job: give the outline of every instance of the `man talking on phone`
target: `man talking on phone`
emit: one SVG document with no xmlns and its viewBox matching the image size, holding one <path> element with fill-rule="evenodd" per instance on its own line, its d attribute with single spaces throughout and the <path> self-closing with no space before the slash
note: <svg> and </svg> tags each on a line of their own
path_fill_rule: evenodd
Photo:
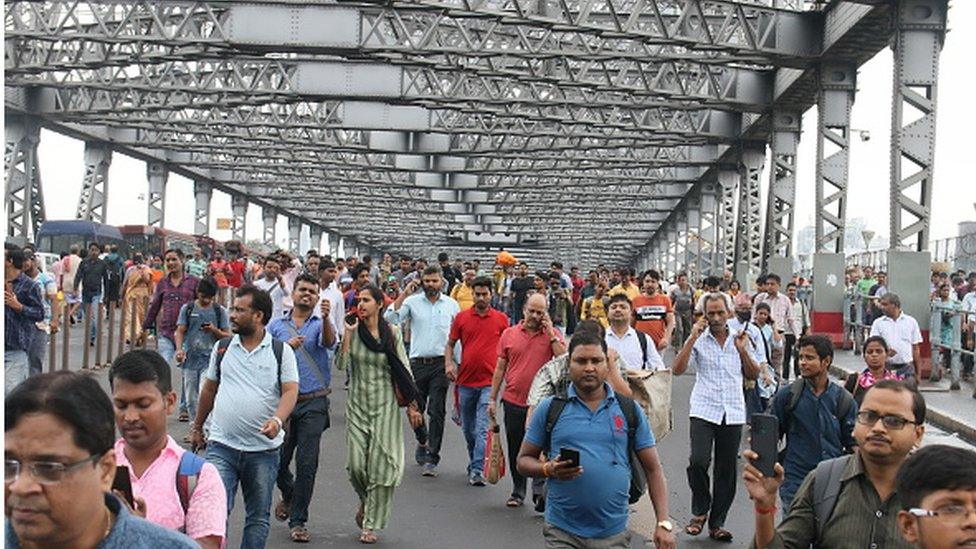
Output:
<svg viewBox="0 0 976 549">
<path fill-rule="evenodd" d="M 606 342 L 596 334 L 586 332 L 574 335 L 569 344 L 569 385 L 566 398 L 545 398 L 533 415 L 520 449 L 517 464 L 519 473 L 532 477 L 545 477 L 548 483 L 544 536 L 547 548 L 629 548 L 631 544 L 628 522 L 631 478 L 629 448 L 633 448 L 646 476 L 647 486 L 658 522 L 651 536 L 656 548 L 674 548 L 675 540 L 669 514 L 666 482 L 646 417 L 631 399 L 617 396 L 607 381 L 610 369 Z M 538 459 L 543 450 L 548 458 L 547 462 Z M 632 411 L 629 420 L 625 407 Z"/>
</svg>

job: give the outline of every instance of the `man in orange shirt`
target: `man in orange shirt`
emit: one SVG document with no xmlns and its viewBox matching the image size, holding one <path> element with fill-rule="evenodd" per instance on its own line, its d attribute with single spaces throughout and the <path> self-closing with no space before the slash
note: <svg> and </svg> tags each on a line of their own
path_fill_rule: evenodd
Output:
<svg viewBox="0 0 976 549">
<path fill-rule="evenodd" d="M 674 310 L 670 298 L 661 292 L 660 275 L 656 270 L 648 270 L 641 276 L 642 293 L 633 300 L 635 319 L 635 328 L 651 337 L 659 351 L 664 349 L 669 345 L 675 325 L 675 319 Z"/>
</svg>

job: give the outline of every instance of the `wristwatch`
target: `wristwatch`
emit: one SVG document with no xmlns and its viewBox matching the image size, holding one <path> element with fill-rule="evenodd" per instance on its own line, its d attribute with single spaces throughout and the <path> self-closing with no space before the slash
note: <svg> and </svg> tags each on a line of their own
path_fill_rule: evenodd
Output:
<svg viewBox="0 0 976 549">
<path fill-rule="evenodd" d="M 673 523 L 669 520 L 662 520 L 657 523 L 657 527 L 661 528 L 668 532 L 672 532 L 673 530 Z"/>
</svg>

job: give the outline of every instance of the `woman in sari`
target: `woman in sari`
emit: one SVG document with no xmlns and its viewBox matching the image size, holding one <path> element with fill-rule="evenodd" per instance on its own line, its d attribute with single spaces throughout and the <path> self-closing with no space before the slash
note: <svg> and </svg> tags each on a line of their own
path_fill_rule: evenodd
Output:
<svg viewBox="0 0 976 549">
<path fill-rule="evenodd" d="M 423 422 L 417 403 L 417 394 L 400 331 L 383 320 L 381 313 L 384 301 L 383 293 L 377 286 L 369 285 L 359 291 L 357 314 L 353 317 L 347 317 L 337 364 L 338 370 L 351 369 L 347 405 L 347 468 L 352 486 L 361 500 L 355 519 L 361 530 L 359 541 L 370 545 L 378 540 L 375 531 L 388 525 L 394 489 L 401 482 L 404 466 L 404 443 L 402 423 L 399 416 L 396 387 L 407 405 L 407 413 L 411 426 L 415 428 Z"/>
<path fill-rule="evenodd" d="M 136 253 L 133 257 L 133 264 L 127 270 L 124 276 L 122 298 L 124 309 L 125 326 L 123 327 L 126 342 L 132 342 L 134 337 L 140 345 L 142 341 L 142 321 L 146 314 L 146 305 L 152 289 L 152 270 L 144 263 L 142 254 Z M 132 334 L 132 319 L 133 311 L 135 311 L 135 334 Z"/>
</svg>

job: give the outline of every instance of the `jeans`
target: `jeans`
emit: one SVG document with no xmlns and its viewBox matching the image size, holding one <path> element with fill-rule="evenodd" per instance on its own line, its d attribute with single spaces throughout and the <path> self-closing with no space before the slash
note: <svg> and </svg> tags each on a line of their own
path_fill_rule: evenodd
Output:
<svg viewBox="0 0 976 549">
<path fill-rule="evenodd" d="M 289 519 L 289 528 L 305 524 L 308 519 L 308 509 L 312 496 L 316 474 L 319 464 L 320 442 L 323 433 L 330 425 L 328 397 L 322 396 L 297 403 L 290 419 L 284 442 L 281 448 L 281 459 L 277 474 L 277 485 L 285 502 L 290 502 Z M 293 456 L 295 460 L 295 475 L 289 469 Z"/>
<path fill-rule="evenodd" d="M 691 450 L 687 475 L 692 494 L 692 514 L 696 516 L 708 515 L 708 525 L 710 529 L 724 526 L 728 511 L 734 499 L 737 483 L 737 455 L 741 438 L 742 425 L 715 424 L 693 416 L 690 420 L 690 432 Z M 714 479 L 711 493 L 709 483 L 709 468 L 711 463 L 714 444 Z"/>
<path fill-rule="evenodd" d="M 103 294 L 100 292 L 93 295 L 87 296 L 83 294 L 82 301 L 82 314 L 87 314 L 88 304 L 91 304 L 91 315 L 89 339 L 93 340 L 96 336 L 100 320 L 98 313 L 98 306 L 102 301 Z"/>
<path fill-rule="evenodd" d="M 172 368 L 176 349 L 175 342 L 171 339 L 161 335 L 157 335 L 157 351 Z M 180 383 L 179 413 L 187 412 L 187 406 L 186 395 L 184 387 L 184 383 Z M 181 375 L 185 378 L 187 374 L 183 373 Z"/>
<path fill-rule="evenodd" d="M 504 421 L 509 470 L 511 474 L 513 483 L 513 490 L 511 496 L 521 500 L 525 500 L 526 486 L 526 478 L 519 473 L 516 467 L 519 450 L 526 431 L 526 422 L 528 408 L 503 401 L 504 411 Z M 542 496 L 544 483 L 544 478 L 532 479 L 532 489 L 533 495 Z"/>
<path fill-rule="evenodd" d="M 629 549 L 631 545 L 631 532 L 626 529 L 621 533 L 602 538 L 585 538 L 572 534 L 546 522 L 543 528 L 543 532 L 546 549 Z"/>
<path fill-rule="evenodd" d="M 5 378 L 4 387 L 5 395 L 9 394 L 14 388 L 22 382 L 27 379 L 29 373 L 28 358 L 28 352 L 20 350 L 5 350 Z"/>
<path fill-rule="evenodd" d="M 672 344 L 675 349 L 680 349 L 689 335 L 693 324 L 693 311 L 689 309 L 686 311 L 675 311 L 675 328 L 673 333 Z"/>
<path fill-rule="evenodd" d="M 439 452 L 441 447 L 445 422 L 446 408 L 446 399 L 449 386 L 449 382 L 445 374 L 443 356 L 439 360 L 435 360 L 430 364 L 424 364 L 415 360 L 411 360 L 411 367 L 420 395 L 420 410 L 422 414 L 426 411 L 427 421 L 415 430 L 416 440 L 422 445 L 426 443 L 428 448 L 428 461 L 436 466 L 440 460 Z"/>
<path fill-rule="evenodd" d="M 479 388 L 462 386 L 458 386 L 460 400 L 461 424 L 462 431 L 467 445 L 469 464 L 467 470 L 469 475 L 478 474 L 483 474 L 483 465 L 486 448 L 486 436 L 489 422 L 487 408 L 491 387 L 489 386 Z"/>
<path fill-rule="evenodd" d="M 200 391 L 202 384 L 204 369 L 198 370 L 182 368 L 182 382 L 181 391 L 186 397 L 186 410 L 192 422 L 196 415 Z"/>
<path fill-rule="evenodd" d="M 46 357 L 49 340 L 49 335 L 43 330 L 39 329 L 35 329 L 34 338 L 28 351 L 29 371 L 29 376 L 37 375 L 43 373 L 43 369 Z"/>
<path fill-rule="evenodd" d="M 240 547 L 244 549 L 260 549 L 265 547 L 270 527 L 269 519 L 275 479 L 277 473 L 280 456 L 280 449 L 251 452 L 240 451 L 211 440 L 207 445 L 206 460 L 215 466 L 226 489 L 228 516 L 232 510 L 239 481 L 242 489 L 246 513 L 245 523 Z"/>
</svg>

